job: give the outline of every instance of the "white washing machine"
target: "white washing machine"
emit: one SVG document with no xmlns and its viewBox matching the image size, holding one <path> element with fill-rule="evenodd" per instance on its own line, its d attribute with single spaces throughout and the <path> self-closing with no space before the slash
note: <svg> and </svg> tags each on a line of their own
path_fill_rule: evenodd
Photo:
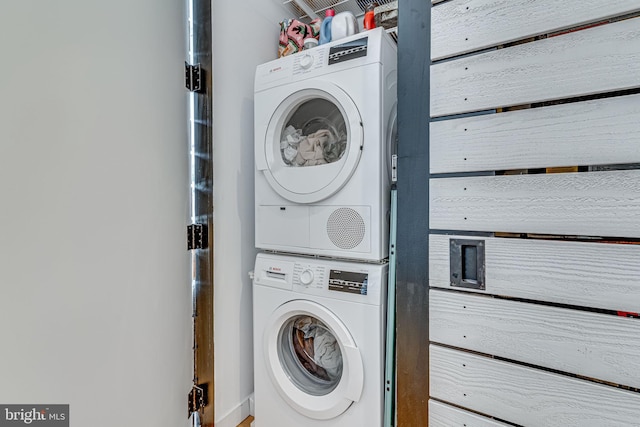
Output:
<svg viewBox="0 0 640 427">
<path fill-rule="evenodd" d="M 392 150 L 395 140 L 397 68 L 396 45 L 383 28 L 377 28 L 258 66 L 255 81 L 255 154 L 256 248 L 276 251 L 375 261 L 388 257 L 388 217 Z"/>
<path fill-rule="evenodd" d="M 257 427 L 336 427 L 381 426 L 383 421 L 384 393 L 385 304 L 388 264 L 354 263 L 270 254 L 259 254 L 256 259 L 253 290 L 254 312 L 254 350 L 255 422 Z"/>
</svg>

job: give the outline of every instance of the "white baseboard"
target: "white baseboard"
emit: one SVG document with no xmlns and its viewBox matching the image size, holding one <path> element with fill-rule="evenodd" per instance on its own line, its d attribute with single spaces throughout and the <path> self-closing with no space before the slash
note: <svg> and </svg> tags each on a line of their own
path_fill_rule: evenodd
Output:
<svg viewBox="0 0 640 427">
<path fill-rule="evenodd" d="M 222 417 L 215 422 L 215 427 L 236 427 L 250 415 L 250 400 L 253 400 L 253 395 L 251 395 L 232 410 Z"/>
</svg>

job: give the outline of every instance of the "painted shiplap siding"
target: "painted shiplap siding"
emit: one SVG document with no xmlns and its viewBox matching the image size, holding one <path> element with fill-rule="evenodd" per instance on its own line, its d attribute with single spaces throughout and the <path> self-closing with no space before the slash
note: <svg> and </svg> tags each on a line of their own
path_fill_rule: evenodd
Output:
<svg viewBox="0 0 640 427">
<path fill-rule="evenodd" d="M 505 296 L 515 298 L 617 311 L 640 312 L 640 262 L 640 245 L 635 245 L 506 238 L 482 238 L 485 244 L 486 287 L 484 291 L 466 290 L 472 292 Z M 430 235 L 429 283 L 432 288 L 451 289 L 450 272 L 449 239 L 454 238 L 473 238 L 468 236 L 448 236 Z"/>
<path fill-rule="evenodd" d="M 519 45 L 433 65 L 431 69 L 431 115 L 435 117 L 545 101 L 640 87 L 640 17 Z"/>
<path fill-rule="evenodd" d="M 639 408 L 640 404 L 640 394 L 608 386 L 481 356 L 437 346 L 431 346 L 430 357 L 430 389 L 433 397 L 464 407 L 524 426 L 567 427 L 640 426 Z"/>
<path fill-rule="evenodd" d="M 502 170 L 583 165 L 615 164 L 640 162 L 640 95 L 625 96 L 502 113 L 433 122 L 430 126 L 430 157 L 431 173 L 446 173 Z"/>
<path fill-rule="evenodd" d="M 557 0 L 452 0 L 433 9 L 432 20 L 431 59 L 435 60 L 510 42 L 528 37 L 554 32 L 563 29 L 600 21 L 604 19 L 629 13 L 640 10 L 640 3 L 636 0 L 613 0 L 605 2 L 601 0 L 563 0 L 560 8 Z"/>
<path fill-rule="evenodd" d="M 640 237 L 640 170 L 625 171 L 481 177 L 448 178 L 432 179 L 430 189 L 430 224 L 432 229 L 501 232 L 630 237 Z"/>
<path fill-rule="evenodd" d="M 463 294 L 436 290 L 430 293 L 430 339 L 434 342 L 467 349 L 508 359 L 602 380 L 640 389 L 640 321 L 629 318 L 522 302 L 511 301 L 473 294 Z"/>
<path fill-rule="evenodd" d="M 458 408 L 437 401 L 429 400 L 429 427 L 466 427 L 470 426 L 477 427 L 508 427 L 508 425 Z"/>
<path fill-rule="evenodd" d="M 452 0 L 432 6 L 431 58 L 439 61 L 431 66 L 431 97 L 430 154 L 430 178 L 429 295 L 430 357 L 430 425 L 495 427 L 503 422 L 529 426 L 640 426 L 640 366 L 636 360 L 640 350 L 640 319 L 625 317 L 640 312 L 640 244 L 640 138 L 640 22 L 638 2 L 621 0 L 605 3 L 596 1 Z M 484 286 L 481 290 L 457 287 L 451 268 L 450 239 L 484 240 Z M 609 170 L 596 172 L 586 166 L 606 165 Z M 573 173 L 558 173 L 557 167 L 573 167 Z M 493 236 L 499 232 L 513 233 L 509 238 Z M 572 28 L 593 22 L 599 25 L 588 28 Z M 459 118 L 461 113 L 479 113 Z"/>
</svg>

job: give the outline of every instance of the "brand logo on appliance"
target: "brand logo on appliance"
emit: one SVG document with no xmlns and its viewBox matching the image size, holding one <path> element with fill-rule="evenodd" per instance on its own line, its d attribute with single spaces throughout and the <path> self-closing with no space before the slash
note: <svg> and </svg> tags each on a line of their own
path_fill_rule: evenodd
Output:
<svg viewBox="0 0 640 427">
<path fill-rule="evenodd" d="M 275 72 L 283 70 L 281 66 L 278 67 L 276 67 L 269 70 L 269 72 L 270 74 Z"/>
<path fill-rule="evenodd" d="M 275 271 L 279 272 L 283 270 L 282 269 L 278 267 L 270 267 L 270 271 Z"/>
</svg>

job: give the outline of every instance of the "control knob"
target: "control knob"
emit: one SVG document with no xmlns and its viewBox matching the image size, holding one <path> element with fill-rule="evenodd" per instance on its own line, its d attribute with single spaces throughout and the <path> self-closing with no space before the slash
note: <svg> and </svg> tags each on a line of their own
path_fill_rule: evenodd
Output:
<svg viewBox="0 0 640 427">
<path fill-rule="evenodd" d="M 307 286 L 311 284 L 313 281 L 314 277 L 313 273 L 310 269 L 306 269 L 301 273 L 300 277 L 300 281 L 303 285 Z"/>
<path fill-rule="evenodd" d="M 313 64 L 314 60 L 313 56 L 309 54 L 304 54 L 300 59 L 300 64 L 301 68 L 305 69 L 305 70 L 310 68 Z"/>
</svg>

